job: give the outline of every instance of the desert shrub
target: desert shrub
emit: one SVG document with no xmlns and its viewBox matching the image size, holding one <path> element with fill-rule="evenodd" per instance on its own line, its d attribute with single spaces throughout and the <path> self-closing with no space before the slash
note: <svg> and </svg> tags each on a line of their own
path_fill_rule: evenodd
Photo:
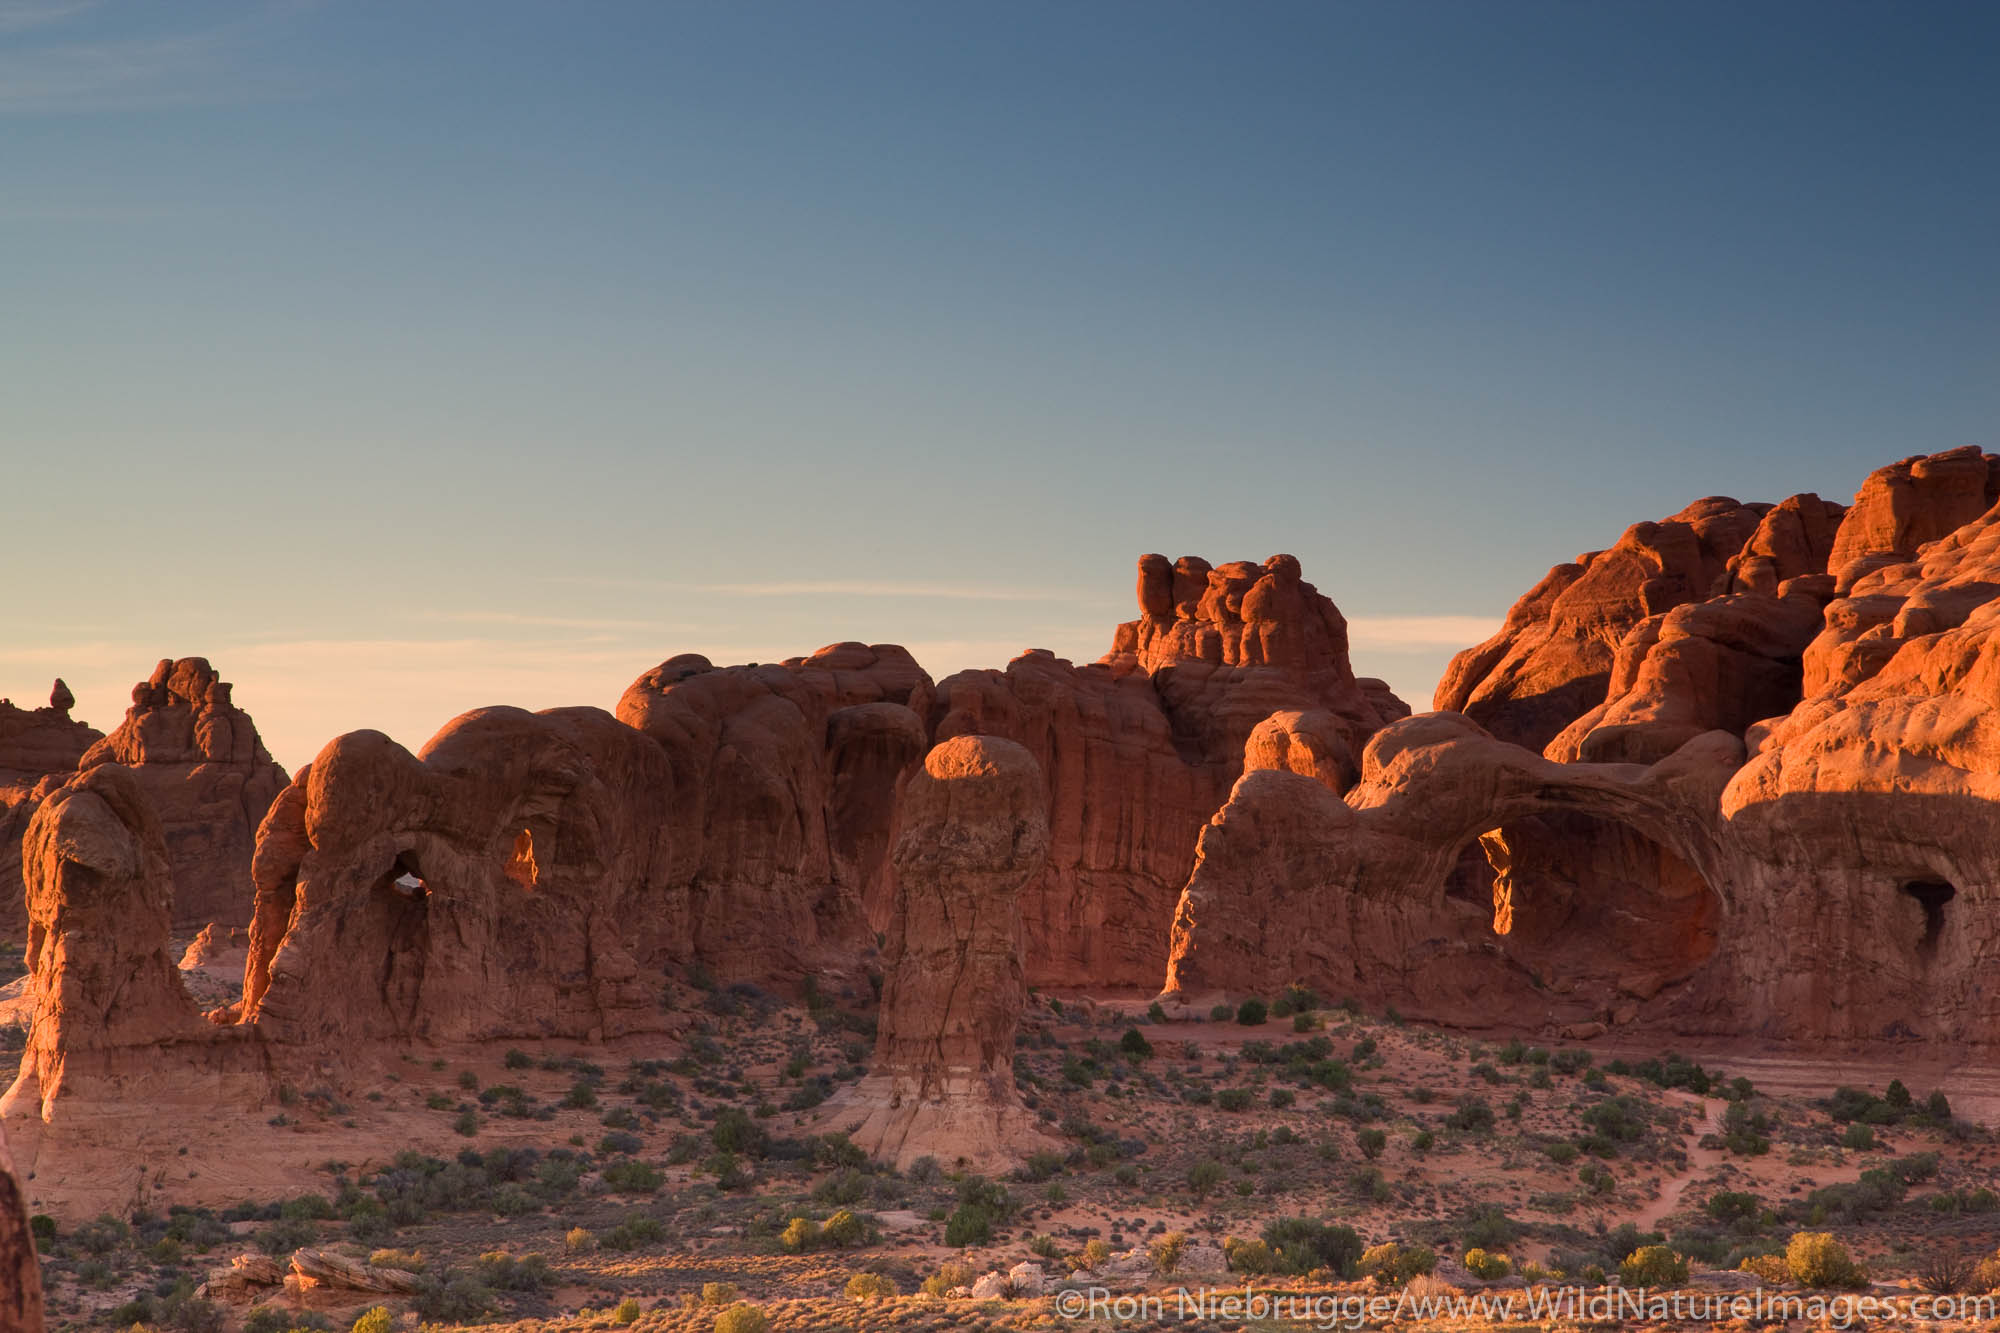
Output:
<svg viewBox="0 0 2000 1333">
<path fill-rule="evenodd" d="M 831 1214 L 821 1226 L 821 1236 L 824 1242 L 837 1248 L 845 1248 L 864 1243 L 868 1238 L 868 1225 L 860 1216 L 843 1208 Z"/>
<path fill-rule="evenodd" d="M 662 1172 L 647 1164 L 633 1159 L 613 1161 L 602 1168 L 601 1175 L 605 1186 L 613 1192 L 650 1194 L 658 1191 L 664 1179 Z"/>
<path fill-rule="evenodd" d="M 426 1321 L 445 1323 L 468 1323 L 479 1319 L 492 1309 L 492 1294 L 482 1283 L 469 1276 L 447 1272 L 420 1276 L 411 1300 L 412 1308 Z"/>
<path fill-rule="evenodd" d="M 746 1112 L 736 1107 L 727 1107 L 718 1113 L 710 1132 L 711 1141 L 718 1152 L 762 1156 L 768 1146 L 768 1135 Z"/>
<path fill-rule="evenodd" d="M 1352 1277 L 1363 1248 L 1357 1233 L 1343 1225 L 1329 1225 L 1307 1218 L 1285 1218 L 1272 1221 L 1262 1229 L 1262 1238 L 1276 1257 L 1281 1270 L 1295 1274 L 1305 1274 L 1323 1267 L 1344 1278 Z"/>
<path fill-rule="evenodd" d="M 1264 1001 L 1256 998 L 1246 999 L 1237 1009 L 1235 1016 L 1238 1024 L 1245 1026 L 1259 1026 L 1267 1021 L 1268 1009 Z"/>
<path fill-rule="evenodd" d="M 1187 1238 L 1184 1232 L 1169 1231 L 1150 1244 L 1149 1253 L 1155 1272 L 1163 1276 L 1172 1274 L 1177 1268 L 1186 1249 Z"/>
<path fill-rule="evenodd" d="M 740 1289 L 736 1284 L 728 1282 L 712 1282 L 703 1284 L 700 1294 L 700 1303 L 703 1307 L 721 1309 L 737 1303 L 741 1295 Z"/>
<path fill-rule="evenodd" d="M 717 1188 L 726 1191 L 742 1190 L 750 1183 L 751 1177 L 742 1167 L 739 1157 L 734 1152 L 722 1151 L 712 1154 L 703 1160 L 702 1168 L 714 1178 Z"/>
<path fill-rule="evenodd" d="M 1761 1200 L 1754 1193 L 1722 1190 L 1711 1193 L 1702 1205 L 1704 1213 L 1718 1222 L 1733 1223 L 1746 1219 L 1754 1219 L 1760 1215 L 1762 1208 Z"/>
<path fill-rule="evenodd" d="M 1664 1245 L 1646 1245 L 1633 1250 L 1619 1265 L 1620 1279 L 1627 1286 L 1648 1288 L 1669 1287 L 1686 1283 L 1689 1267 L 1687 1260 Z"/>
<path fill-rule="evenodd" d="M 254 1238 L 259 1249 L 273 1257 L 288 1255 L 299 1248 L 312 1245 L 317 1238 L 317 1229 L 314 1223 L 303 1219 L 280 1220 L 259 1230 Z"/>
<path fill-rule="evenodd" d="M 611 1313 L 612 1320 L 620 1325 L 629 1325 L 637 1321 L 642 1312 L 642 1306 L 636 1298 L 627 1297 L 616 1306 Z"/>
<path fill-rule="evenodd" d="M 1235 1011 L 1232 1007 L 1226 1004 L 1218 1004 L 1211 1009 L 1210 1020 L 1216 1022 L 1226 1022 L 1232 1017 Z"/>
<path fill-rule="evenodd" d="M 756 1306 L 745 1303 L 738 1303 L 720 1312 L 715 1318 L 714 1333 L 768 1333 L 771 1324 L 767 1315 Z"/>
<path fill-rule="evenodd" d="M 1468 1247 L 1503 1252 L 1512 1246 L 1517 1237 L 1519 1228 L 1498 1205 L 1484 1204 L 1469 1210 L 1463 1215 L 1458 1228 L 1461 1238 Z"/>
<path fill-rule="evenodd" d="M 1125 1054 L 1141 1059 L 1150 1058 L 1153 1054 L 1151 1043 L 1137 1027 L 1128 1027 L 1121 1036 L 1119 1047 Z"/>
<path fill-rule="evenodd" d="M 1357 1272 L 1384 1287 L 1400 1287 L 1419 1275 L 1432 1273 L 1437 1258 L 1432 1250 L 1419 1246 L 1407 1246 L 1397 1242 L 1388 1242 L 1367 1249 L 1359 1260 Z"/>
<path fill-rule="evenodd" d="M 817 1248 L 821 1242 L 821 1229 L 817 1221 L 804 1217 L 793 1217 L 779 1237 L 781 1246 L 789 1253 L 805 1253 Z"/>
<path fill-rule="evenodd" d="M 1446 1127 L 1454 1131 L 1476 1133 L 1491 1129 L 1494 1123 L 1494 1114 L 1490 1105 L 1482 1098 L 1472 1095 L 1459 1098 L 1455 1109 L 1446 1119 Z"/>
<path fill-rule="evenodd" d="M 898 1295 L 898 1289 L 894 1281 L 885 1275 L 876 1273 L 858 1273 L 850 1277 L 844 1288 L 845 1295 L 852 1300 L 863 1302 L 892 1298 Z"/>
<path fill-rule="evenodd" d="M 586 1228 L 578 1225 L 567 1232 L 565 1238 L 566 1249 L 572 1253 L 587 1253 L 596 1249 L 597 1240 L 594 1234 Z"/>
<path fill-rule="evenodd" d="M 1205 1197 L 1221 1184 L 1225 1175 L 1225 1169 L 1221 1163 L 1213 1159 L 1204 1159 L 1190 1168 L 1188 1179 L 1189 1188 L 1199 1197 Z"/>
<path fill-rule="evenodd" d="M 947 1220 L 945 1239 L 947 1245 L 960 1248 L 988 1243 L 991 1238 L 993 1219 L 991 1212 L 979 1204 L 967 1203 L 959 1206 Z"/>
<path fill-rule="evenodd" d="M 1591 1065 L 1593 1057 L 1590 1051 L 1572 1048 L 1559 1050 L 1550 1054 L 1548 1064 L 1556 1072 L 1571 1075 L 1577 1074 Z"/>
<path fill-rule="evenodd" d="M 488 1287 L 504 1291 L 538 1293 L 548 1291 L 554 1284 L 554 1275 L 546 1259 L 538 1253 L 530 1253 L 519 1257 L 500 1251 L 491 1251 L 479 1255 L 474 1268 L 478 1279 Z"/>
<path fill-rule="evenodd" d="M 1614 1142 L 1633 1142 L 1642 1137 L 1647 1126 L 1648 1120 L 1644 1104 L 1628 1096 L 1612 1096 L 1586 1109 L 1581 1118 L 1595 1133 Z"/>
<path fill-rule="evenodd" d="M 1595 1163 L 1586 1163 L 1577 1170 L 1577 1180 L 1594 1195 L 1601 1195 L 1614 1193 L 1617 1181 L 1609 1169 Z"/>
<path fill-rule="evenodd" d="M 390 1268 L 412 1273 L 421 1273 L 427 1270 L 427 1260 L 418 1252 L 379 1247 L 371 1252 L 368 1262 L 375 1267 Z"/>
<path fill-rule="evenodd" d="M 1482 1248 L 1474 1248 L 1467 1251 L 1463 1258 L 1464 1267 L 1475 1277 L 1485 1281 L 1495 1281 L 1509 1276 L 1512 1271 L 1512 1262 L 1506 1255 L 1489 1251 Z"/>
<path fill-rule="evenodd" d="M 71 1245 L 88 1255 L 99 1256 L 108 1254 L 126 1244 L 130 1236 L 129 1227 L 121 1220 L 107 1213 L 77 1227 L 71 1237 Z"/>
<path fill-rule="evenodd" d="M 1238 1112 L 1248 1109 L 1251 1099 L 1251 1092 L 1244 1088 L 1231 1088 L 1221 1090 L 1216 1097 L 1217 1104 L 1223 1111 Z"/>
<path fill-rule="evenodd" d="M 1938 1295 L 1952 1295 L 1964 1290 L 1973 1277 L 1974 1263 L 1962 1250 L 1946 1245 L 1935 1245 L 1927 1250 L 1918 1260 L 1915 1273 L 1918 1283 L 1925 1291 Z"/>
<path fill-rule="evenodd" d="M 1386 1133 L 1379 1129 L 1365 1128 L 1356 1131 L 1355 1138 L 1358 1147 L 1366 1159 L 1372 1161 L 1378 1158 L 1385 1149 L 1387 1138 Z"/>
<path fill-rule="evenodd" d="M 604 1248 L 617 1251 L 629 1251 L 662 1241 L 666 1232 L 658 1220 L 638 1214 L 621 1222 L 603 1233 L 599 1240 Z"/>
<path fill-rule="evenodd" d="M 378 1305 L 364 1312 L 356 1318 L 351 1327 L 351 1333 L 389 1333 L 393 1326 L 393 1316 L 386 1307 Z"/>
<path fill-rule="evenodd" d="M 1841 1139 L 1841 1146 L 1851 1150 L 1865 1151 L 1874 1148 L 1877 1140 L 1873 1130 L 1866 1122 L 1856 1121 L 1849 1124 Z"/>
<path fill-rule="evenodd" d="M 1565 1141 L 1557 1141 L 1545 1144 L 1543 1150 L 1552 1161 L 1559 1165 L 1567 1165 L 1575 1161 L 1581 1152 L 1575 1144 Z"/>
<path fill-rule="evenodd" d="M 1793 1235 L 1787 1243 L 1785 1259 L 1791 1277 L 1802 1285 L 1817 1288 L 1841 1288 L 1862 1286 L 1867 1280 L 1865 1273 L 1832 1234 L 1824 1232 L 1801 1232 Z"/>
<path fill-rule="evenodd" d="M 1263 1240 L 1246 1240 L 1230 1237 L 1225 1239 L 1223 1246 L 1227 1264 L 1231 1270 L 1248 1275 L 1266 1275 L 1276 1270 L 1279 1261 L 1270 1246 Z"/>
<path fill-rule="evenodd" d="M 957 1261 L 949 1261 L 939 1267 L 937 1271 L 923 1281 L 921 1290 L 933 1296 L 944 1297 L 954 1288 L 970 1286 L 975 1276 L 971 1266 Z"/>
<path fill-rule="evenodd" d="M 1764 1282 L 1776 1284 L 1788 1281 L 1790 1277 L 1789 1267 L 1783 1255 L 1767 1254 L 1748 1256 L 1741 1260 L 1738 1266 L 1740 1271 L 1751 1273 Z"/>
<path fill-rule="evenodd" d="M 1287 1109 L 1294 1105 L 1296 1100 L 1295 1094 L 1291 1089 L 1273 1089 L 1269 1096 L 1269 1104 L 1274 1109 Z"/>
</svg>

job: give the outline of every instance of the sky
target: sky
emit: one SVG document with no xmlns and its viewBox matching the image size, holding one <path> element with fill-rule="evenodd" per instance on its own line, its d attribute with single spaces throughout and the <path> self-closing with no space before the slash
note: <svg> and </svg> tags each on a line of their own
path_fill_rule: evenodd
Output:
<svg viewBox="0 0 2000 1333">
<path fill-rule="evenodd" d="M 1254 560 L 1289 551 L 1352 622 L 1355 664 L 1424 708 L 1449 654 L 1482 638 L 1547 568 L 1704 495 L 1848 497 L 1875 466 L 1969 443 L 2000 448 L 2000 7 L 1943 3 L 1117 3 L 519 3 L 514 0 L 0 0 L 0 695 L 39 704 L 59 673 L 107 730 L 159 657 L 209 656 L 288 768 L 346 729 L 376 727 L 415 748 L 452 715 L 486 703 L 611 705 L 634 676 L 676 652 L 766 662 L 846 639 L 907 644 L 936 676 L 1040 647 L 1092 661 L 1133 611 L 1133 562 L 1143 552 Z"/>
</svg>

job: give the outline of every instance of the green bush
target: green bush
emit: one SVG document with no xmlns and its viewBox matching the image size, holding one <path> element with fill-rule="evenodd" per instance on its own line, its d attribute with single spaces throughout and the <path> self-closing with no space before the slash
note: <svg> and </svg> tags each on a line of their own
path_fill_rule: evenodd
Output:
<svg viewBox="0 0 2000 1333">
<path fill-rule="evenodd" d="M 1278 1265 L 1278 1260 L 1271 1247 L 1263 1240 L 1243 1240 L 1233 1237 L 1227 1237 L 1223 1244 L 1227 1264 L 1232 1271 L 1249 1275 L 1265 1275 L 1275 1271 Z"/>
<path fill-rule="evenodd" d="M 385 1306 L 375 1306 L 358 1316 L 351 1327 L 351 1333 L 389 1333 L 393 1325 L 393 1316 Z"/>
<path fill-rule="evenodd" d="M 1343 1278 L 1352 1278 L 1363 1249 L 1360 1239 L 1352 1229 L 1343 1225 L 1330 1225 L 1306 1218 L 1277 1219 L 1262 1228 L 1262 1237 L 1284 1272 L 1302 1275 L 1323 1267 Z"/>
<path fill-rule="evenodd" d="M 1872 1128 L 1866 1122 L 1856 1121 L 1849 1124 L 1841 1139 L 1842 1146 L 1850 1150 L 1865 1151 L 1873 1149 L 1876 1144 L 1876 1137 Z"/>
<path fill-rule="evenodd" d="M 1358 1262 L 1358 1273 L 1385 1287 L 1400 1287 L 1416 1276 L 1432 1273 L 1437 1257 L 1432 1250 L 1419 1246 L 1407 1246 L 1397 1242 L 1388 1242 L 1366 1249 Z"/>
<path fill-rule="evenodd" d="M 770 1321 L 761 1309 L 746 1303 L 739 1303 L 724 1310 L 716 1316 L 713 1333 L 769 1333 Z"/>
<path fill-rule="evenodd" d="M 1244 1001 L 1236 1010 L 1236 1022 L 1244 1026 L 1257 1026 L 1265 1023 L 1268 1015 L 1268 1008 L 1262 999 L 1253 998 Z"/>
<path fill-rule="evenodd" d="M 874 1273 L 859 1273 L 850 1277 L 844 1288 L 847 1299 L 863 1302 L 892 1298 L 899 1294 L 895 1282 L 885 1275 Z"/>
<path fill-rule="evenodd" d="M 636 1160 L 627 1159 L 610 1162 L 602 1170 L 601 1175 L 606 1188 L 613 1192 L 650 1194 L 657 1192 L 664 1180 L 662 1173 L 650 1165 Z"/>
<path fill-rule="evenodd" d="M 1372 1161 L 1378 1158 L 1385 1149 L 1387 1136 L 1383 1130 L 1372 1128 L 1366 1128 L 1355 1131 L 1356 1144 L 1366 1159 Z"/>
<path fill-rule="evenodd" d="M 491 1310 L 493 1302 L 491 1291 L 472 1277 L 443 1272 L 420 1277 L 411 1301 L 412 1307 L 426 1321 L 444 1323 L 468 1323 L 478 1320 Z"/>
<path fill-rule="evenodd" d="M 922 1283 L 922 1290 L 927 1294 L 937 1297 L 945 1297 L 952 1289 L 970 1286 L 975 1276 L 971 1266 L 957 1261 L 948 1261 Z"/>
<path fill-rule="evenodd" d="M 1149 1058 L 1154 1054 L 1151 1044 L 1137 1027 L 1129 1027 L 1124 1032 L 1120 1040 L 1120 1048 L 1125 1054 L 1141 1059 Z"/>
<path fill-rule="evenodd" d="M 868 1236 L 868 1225 L 856 1214 L 843 1208 L 831 1214 L 821 1226 L 821 1236 L 824 1242 L 837 1248 L 845 1248 L 864 1243 Z"/>
<path fill-rule="evenodd" d="M 959 1206 L 950 1216 L 947 1222 L 945 1237 L 946 1244 L 958 1248 L 987 1244 L 991 1238 L 993 1219 L 991 1212 L 981 1205 L 968 1203 Z"/>
<path fill-rule="evenodd" d="M 1188 1179 L 1190 1189 L 1199 1197 L 1205 1197 L 1221 1184 L 1225 1175 L 1225 1170 L 1221 1163 L 1212 1159 L 1203 1159 L 1190 1169 Z"/>
<path fill-rule="evenodd" d="M 1848 1288 L 1866 1285 L 1867 1274 L 1849 1255 L 1847 1251 L 1829 1232 L 1800 1232 L 1792 1236 L 1787 1244 L 1785 1257 L 1787 1269 L 1794 1280 L 1805 1286 L 1819 1288 Z"/>
<path fill-rule="evenodd" d="M 642 1310 L 639 1300 L 628 1296 L 618 1304 L 612 1312 L 613 1321 L 621 1325 L 630 1325 L 640 1317 Z"/>
<path fill-rule="evenodd" d="M 817 1221 L 804 1217 L 793 1217 L 780 1236 L 780 1244 L 787 1252 L 796 1254 L 808 1252 L 817 1248 L 821 1242 L 821 1229 Z"/>
<path fill-rule="evenodd" d="M 1481 1248 L 1474 1248 L 1467 1251 L 1463 1258 L 1464 1267 L 1475 1277 L 1485 1281 L 1495 1281 L 1509 1276 L 1513 1270 L 1511 1260 L 1504 1254 L 1493 1253 Z"/>
<path fill-rule="evenodd" d="M 1239 1112 L 1247 1109 L 1251 1101 L 1251 1092 L 1244 1088 L 1231 1088 L 1221 1090 L 1217 1095 L 1216 1101 L 1220 1109 L 1232 1112 Z"/>
<path fill-rule="evenodd" d="M 1619 1264 L 1620 1280 L 1628 1287 L 1658 1288 L 1676 1286 L 1687 1282 L 1689 1267 L 1687 1260 L 1664 1245 L 1647 1245 L 1634 1250 Z"/>
</svg>

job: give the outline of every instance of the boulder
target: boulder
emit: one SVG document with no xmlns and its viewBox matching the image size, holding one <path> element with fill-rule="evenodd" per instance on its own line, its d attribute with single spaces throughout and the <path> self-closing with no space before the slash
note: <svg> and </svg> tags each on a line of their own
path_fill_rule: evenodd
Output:
<svg viewBox="0 0 2000 1333">
<path fill-rule="evenodd" d="M 975 1280 L 968 1293 L 973 1300 L 1004 1300 L 1011 1296 L 1007 1277 L 997 1271 L 989 1271 Z"/>
</svg>

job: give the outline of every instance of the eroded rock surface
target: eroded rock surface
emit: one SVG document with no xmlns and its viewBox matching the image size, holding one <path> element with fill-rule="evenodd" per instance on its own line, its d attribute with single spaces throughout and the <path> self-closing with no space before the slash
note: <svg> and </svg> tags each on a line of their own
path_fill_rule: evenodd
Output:
<svg viewBox="0 0 2000 1333">
<path fill-rule="evenodd" d="M 160 661 L 150 678 L 134 686 L 132 705 L 120 726 L 89 748 L 79 761 L 80 770 L 113 763 L 131 768 L 155 809 L 165 837 L 174 889 L 169 913 L 176 929 L 194 929 L 216 920 L 235 927 L 249 921 L 253 892 L 250 870 L 256 830 L 277 793 L 286 785 L 286 775 L 265 749 L 249 715 L 232 703 L 231 688 L 202 657 Z"/>
<path fill-rule="evenodd" d="M 19 1330 L 23 1333 L 43 1333 L 45 1326 L 39 1261 L 25 1205 L 25 1195 L 16 1176 L 4 1133 L 0 1133 L 0 1329 Z"/>
<path fill-rule="evenodd" d="M 964 1159 L 980 1170 L 1005 1169 L 1045 1142 L 1020 1098 L 1013 1075 L 1014 1034 L 1027 1000 L 1019 894 L 1041 865 L 1050 841 L 1042 774 L 1025 748 L 1001 738 L 962 736 L 933 748 L 904 793 L 901 830 L 893 852 L 898 886 L 890 929 L 876 1051 L 871 1073 L 831 1106 L 835 1116 L 864 1113 L 850 1135 L 859 1147 L 903 1166 L 925 1154 L 946 1162 Z"/>
<path fill-rule="evenodd" d="M 1975 449 L 1904 461 L 1874 473 L 1849 509 L 1801 495 L 1772 508 L 1706 499 L 1664 523 L 1635 526 L 1614 549 L 1558 568 L 1515 607 L 1497 638 L 1460 656 L 1437 693 L 1443 712 L 1393 725 L 1369 742 L 1360 783 L 1340 800 L 1273 736 L 1207 829 L 1175 923 L 1170 988 L 1261 989 L 1297 979 L 1434 1019 L 1588 1027 L 1629 1021 L 1688 1032 L 1991 1043 L 2000 1029 L 2000 998 L 1979 980 L 2000 960 L 2000 932 L 1991 927 L 2000 852 L 2000 694 L 1991 633 L 2000 620 L 2000 522 L 1992 508 L 2000 460 Z"/>
<path fill-rule="evenodd" d="M 1330 601 L 1304 580 L 1293 556 L 1212 566 L 1201 558 L 1148 555 L 1139 561 L 1139 619 L 1118 627 L 1111 652 L 1098 663 L 1078 666 L 1043 651 L 1024 654 L 1003 670 L 968 670 L 939 681 L 932 718 L 934 741 L 973 734 L 1005 737 L 1027 747 L 1047 776 L 1051 846 L 1047 866 L 1024 893 L 1029 979 L 1035 985 L 1156 985 L 1171 912 L 1192 865 L 1198 831 L 1241 772 L 1254 734 L 1276 714 L 1290 720 L 1259 738 L 1252 761 L 1303 764 L 1329 782 L 1351 783 L 1360 747 L 1378 728 L 1409 710 L 1379 681 L 1355 678 L 1349 663 L 1345 620 Z"/>
</svg>

